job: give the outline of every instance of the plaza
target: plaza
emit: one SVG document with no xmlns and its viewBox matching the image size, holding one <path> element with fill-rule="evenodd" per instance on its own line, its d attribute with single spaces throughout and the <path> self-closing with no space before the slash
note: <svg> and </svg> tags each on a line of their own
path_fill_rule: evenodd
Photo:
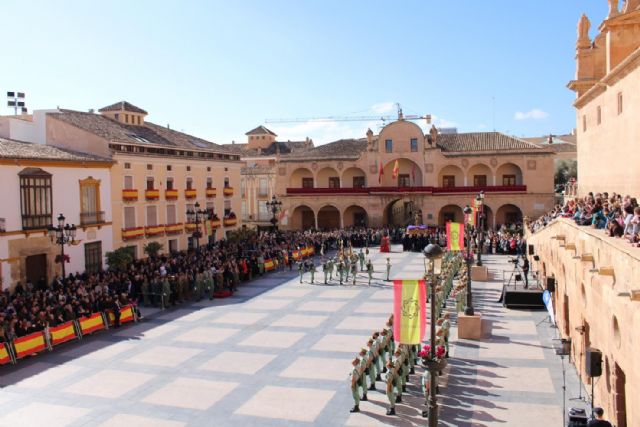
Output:
<svg viewBox="0 0 640 427">
<path fill-rule="evenodd" d="M 301 285 L 295 271 L 276 272 L 242 285 L 232 298 L 206 300 L 172 309 L 147 311 L 142 322 L 99 333 L 22 361 L 16 366 L 3 366 L 0 381 L 0 426 L 52 426 L 115 425 L 160 426 L 240 425 L 245 426 L 314 425 L 322 426 L 423 425 L 427 422 L 421 416 L 424 400 L 418 383 L 422 368 L 412 375 L 403 404 L 396 404 L 397 417 L 386 416 L 387 400 L 380 382 L 358 414 L 349 414 L 352 403 L 348 382 L 351 360 L 374 331 L 381 330 L 393 308 L 392 282 L 385 282 L 386 255 L 392 259 L 391 279 L 417 279 L 425 275 L 423 254 L 406 252 L 394 245 L 392 254 L 371 253 L 375 268 L 374 281 L 369 287 L 365 273 L 358 273 L 358 285 L 321 284 L 322 274 L 317 272 L 313 286 L 307 272 Z M 473 284 L 476 310 L 483 313 L 485 335 L 481 341 L 458 340 L 453 316 L 451 357 L 440 383 L 440 425 L 453 426 L 529 426 L 534 415 L 538 425 L 562 425 L 562 364 L 552 347 L 555 330 L 545 322 L 546 312 L 507 310 L 497 303 L 502 288 L 501 269 L 508 269 L 506 256 L 486 256 L 485 263 L 499 280 Z M 567 360 L 567 398 L 578 396 L 578 381 Z M 587 405 L 583 402 L 571 401 L 572 406 Z"/>
</svg>

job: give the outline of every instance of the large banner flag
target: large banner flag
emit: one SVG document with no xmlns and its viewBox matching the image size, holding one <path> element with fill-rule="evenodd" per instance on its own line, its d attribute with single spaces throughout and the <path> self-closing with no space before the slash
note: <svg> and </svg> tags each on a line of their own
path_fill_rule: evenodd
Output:
<svg viewBox="0 0 640 427">
<path fill-rule="evenodd" d="M 452 251 L 462 251 L 464 248 L 464 225 L 459 223 L 451 222 L 446 223 L 447 246 L 447 250 Z"/>
<path fill-rule="evenodd" d="M 394 339 L 401 344 L 420 344 L 425 333 L 426 321 L 426 289 L 424 280 L 394 280 L 394 316 L 393 320 L 394 330 Z"/>
</svg>

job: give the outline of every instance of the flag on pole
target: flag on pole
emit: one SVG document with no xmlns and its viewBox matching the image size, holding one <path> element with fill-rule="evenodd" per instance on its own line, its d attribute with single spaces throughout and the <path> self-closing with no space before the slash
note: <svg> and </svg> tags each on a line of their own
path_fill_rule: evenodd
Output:
<svg viewBox="0 0 640 427">
<path fill-rule="evenodd" d="M 447 246 L 447 250 L 454 251 L 462 251 L 464 248 L 464 225 L 459 223 L 451 222 L 446 223 Z"/>
<path fill-rule="evenodd" d="M 399 165 L 398 160 L 396 160 L 394 166 L 392 175 L 392 179 L 397 179 L 399 172 Z"/>
<path fill-rule="evenodd" d="M 412 175 L 411 173 L 412 178 L 412 182 L 415 187 L 416 182 L 416 178 L 415 180 L 416 174 L 416 165 L 414 162 L 412 169 Z"/>
<path fill-rule="evenodd" d="M 378 179 L 380 185 L 381 184 L 382 176 L 384 175 L 382 162 L 380 162 L 379 167 L 379 175 Z"/>
<path fill-rule="evenodd" d="M 465 223 L 468 224 L 473 227 L 474 225 L 475 227 L 476 217 L 476 209 L 475 205 L 471 208 L 472 210 L 473 211 L 469 214 L 465 214 Z"/>
<path fill-rule="evenodd" d="M 206 234 L 207 236 L 211 236 L 213 233 L 213 229 L 211 225 L 211 221 L 210 220 L 206 220 L 205 223 L 205 228 Z"/>
<path fill-rule="evenodd" d="M 394 339 L 401 344 L 419 344 L 424 336 L 426 324 L 426 289 L 424 280 L 394 280 L 394 315 L 393 320 L 394 332 L 393 330 Z"/>
</svg>

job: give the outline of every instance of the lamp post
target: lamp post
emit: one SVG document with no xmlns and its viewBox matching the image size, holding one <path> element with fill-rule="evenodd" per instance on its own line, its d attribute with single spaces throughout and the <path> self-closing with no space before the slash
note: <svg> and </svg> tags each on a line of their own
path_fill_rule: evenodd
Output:
<svg viewBox="0 0 640 427">
<path fill-rule="evenodd" d="M 472 302 L 471 275 L 471 266 L 473 257 L 471 251 L 472 228 L 468 222 L 466 218 L 474 212 L 467 204 L 463 211 L 465 215 L 465 222 L 464 227 L 466 239 L 467 250 L 466 259 L 467 275 L 468 281 L 466 289 L 466 304 L 464 314 L 470 316 L 474 315 L 474 311 Z"/>
<path fill-rule="evenodd" d="M 475 204 L 477 215 L 477 219 L 476 224 L 478 232 L 478 252 L 476 266 L 482 266 L 482 262 L 481 257 L 482 249 L 484 245 L 484 213 L 483 208 L 484 200 L 485 196 L 484 191 L 480 191 L 475 200 Z"/>
<path fill-rule="evenodd" d="M 188 222 L 195 224 L 196 228 L 192 235 L 195 240 L 196 244 L 196 249 L 199 249 L 199 241 L 203 234 L 200 229 L 200 224 L 204 222 L 208 217 L 208 211 L 204 209 L 200 209 L 200 205 L 197 201 L 194 206 L 194 210 L 187 209 L 186 213 Z"/>
<path fill-rule="evenodd" d="M 429 427 L 437 427 L 438 423 L 438 408 L 436 391 L 437 387 L 438 364 L 435 360 L 436 342 L 436 331 L 435 306 L 436 295 L 435 291 L 437 278 L 440 274 L 443 254 L 441 247 L 436 244 L 428 244 L 423 251 L 425 258 L 429 260 L 429 274 L 427 275 L 430 279 L 430 291 L 429 295 L 430 303 L 430 348 L 429 361 L 426 365 L 430 375 L 430 389 L 428 405 L 428 409 Z"/>
<path fill-rule="evenodd" d="M 62 277 L 66 277 L 64 246 L 66 245 L 75 243 L 76 228 L 75 224 L 65 224 L 65 218 L 63 214 L 60 214 L 57 219 L 58 223 L 57 227 L 52 225 L 48 226 L 48 233 L 51 240 L 53 242 L 61 247 L 61 252 L 60 257 L 62 268 Z"/>
<path fill-rule="evenodd" d="M 277 223 L 278 221 L 276 217 L 277 212 L 281 209 L 282 203 L 281 201 L 277 200 L 275 195 L 273 195 L 270 201 L 265 203 L 268 206 L 272 213 L 272 218 L 270 221 L 272 224 L 272 231 L 275 233 L 277 230 Z"/>
</svg>

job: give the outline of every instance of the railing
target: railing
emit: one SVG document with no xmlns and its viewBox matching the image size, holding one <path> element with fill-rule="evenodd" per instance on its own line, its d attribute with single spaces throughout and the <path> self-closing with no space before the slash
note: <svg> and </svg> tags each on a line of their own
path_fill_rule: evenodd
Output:
<svg viewBox="0 0 640 427">
<path fill-rule="evenodd" d="M 122 229 L 122 239 L 125 240 L 129 240 L 139 238 L 144 236 L 145 232 L 145 228 L 143 227 L 133 227 L 131 228 L 126 228 Z"/>
<path fill-rule="evenodd" d="M 223 191 L 225 196 L 232 196 L 234 193 L 234 189 L 231 187 L 225 187 Z"/>
<path fill-rule="evenodd" d="M 104 218 L 105 212 L 101 211 L 99 212 L 84 212 L 80 213 L 80 226 L 89 225 L 101 224 L 105 222 Z"/>
<path fill-rule="evenodd" d="M 45 229 L 52 224 L 52 218 L 51 214 L 47 214 L 43 215 L 22 215 L 22 229 L 24 230 Z"/>
<path fill-rule="evenodd" d="M 165 232 L 165 225 L 157 225 L 155 226 L 149 226 L 145 227 L 145 232 L 146 236 L 156 236 L 163 235 Z"/>
<path fill-rule="evenodd" d="M 185 189 L 185 198 L 190 199 L 196 198 L 197 196 L 197 190 L 195 189 Z"/>
<path fill-rule="evenodd" d="M 179 195 L 179 194 L 178 190 L 172 189 L 166 189 L 165 192 L 165 200 L 177 200 Z"/>
<path fill-rule="evenodd" d="M 122 192 L 122 199 L 125 201 L 137 201 L 138 199 L 138 190 L 136 189 L 123 189 Z"/>
<path fill-rule="evenodd" d="M 160 196 L 160 191 L 156 189 L 149 189 L 145 190 L 145 199 L 148 200 L 158 200 Z"/>
<path fill-rule="evenodd" d="M 165 227 L 165 232 L 168 234 L 179 234 L 183 232 L 184 228 L 183 224 L 181 223 L 177 223 L 173 224 L 167 224 Z"/>
<path fill-rule="evenodd" d="M 223 223 L 225 227 L 229 227 L 234 226 L 237 224 L 237 220 L 236 217 L 226 217 L 223 219 Z"/>
<path fill-rule="evenodd" d="M 353 188 L 287 188 L 287 195 L 316 195 L 320 194 L 343 195 L 366 195 L 376 193 L 418 193 L 439 195 L 440 194 L 474 194 L 483 191 L 486 193 L 524 193 L 528 190 L 526 185 L 514 185 L 512 186 L 473 186 L 451 187 L 418 186 L 412 187 L 375 187 Z"/>
<path fill-rule="evenodd" d="M 206 194 L 205 194 L 207 198 L 212 198 L 216 196 L 217 194 L 217 189 L 215 188 L 206 188 Z"/>
</svg>

